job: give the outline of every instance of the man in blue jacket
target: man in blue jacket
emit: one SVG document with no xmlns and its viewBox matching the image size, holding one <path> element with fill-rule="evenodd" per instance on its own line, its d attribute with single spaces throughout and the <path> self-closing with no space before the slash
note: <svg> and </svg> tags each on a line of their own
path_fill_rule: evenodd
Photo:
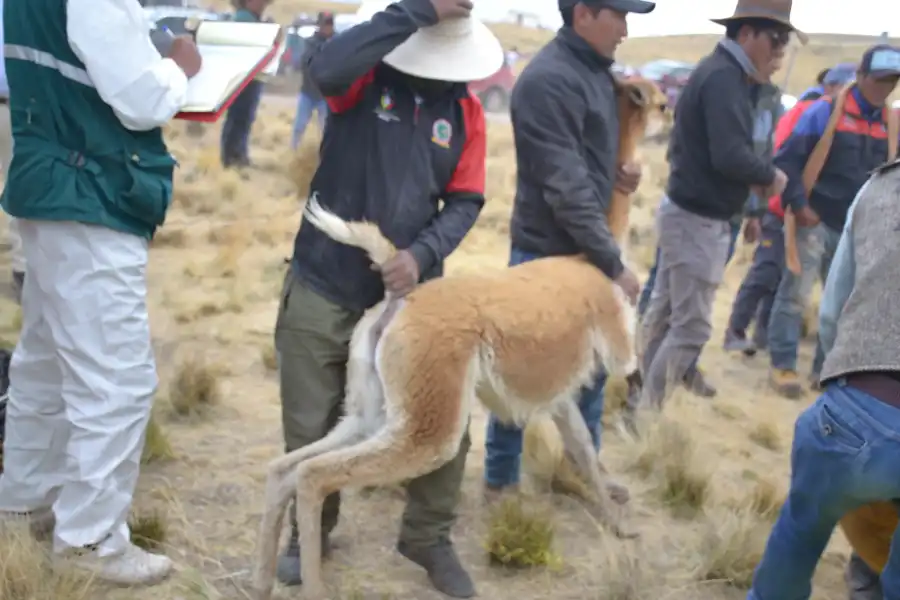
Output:
<svg viewBox="0 0 900 600">
<path fill-rule="evenodd" d="M 328 112 L 328 106 L 321 92 L 316 88 L 312 78 L 307 74 L 304 59 L 302 68 L 303 74 L 294 123 L 291 143 L 292 149 L 296 149 L 302 140 L 307 126 L 315 113 L 320 132 L 323 132 Z M 305 57 L 316 52 L 320 46 L 334 35 L 334 14 L 329 12 L 319 12 L 317 19 L 317 30 L 305 43 L 303 52 Z"/>
<path fill-rule="evenodd" d="M 441 276 L 444 261 L 474 225 L 485 199 L 486 122 L 482 105 L 467 89 L 467 82 L 486 78 L 502 66 L 503 48 L 488 28 L 469 17 L 472 6 L 468 0 L 400 0 L 374 15 L 372 19 L 328 40 L 309 56 L 306 71 L 328 102 L 330 113 L 321 148 L 321 161 L 310 186 L 323 205 L 345 219 L 374 221 L 400 251 L 377 273 L 363 251 L 336 242 L 305 221 L 297 234 L 292 262 L 286 276 L 276 324 L 275 341 L 280 359 L 280 389 L 286 450 L 291 451 L 323 438 L 342 415 L 350 337 L 363 312 L 383 299 L 386 290 L 399 297 L 411 292 L 419 282 Z M 468 598 L 475 594 L 473 582 L 460 562 L 450 538 L 470 441 L 466 434 L 456 457 L 435 471 L 410 481 L 397 551 L 426 570 L 435 588 L 451 597 Z M 289 585 L 300 585 L 300 554 L 296 526 L 278 566 L 278 579 Z M 341 496 L 336 493 L 325 498 L 322 514 L 323 549 L 327 552 L 330 533 L 337 524 Z"/>
<path fill-rule="evenodd" d="M 803 189 L 802 174 L 813 150 L 825 130 L 832 113 L 835 101 L 824 96 L 804 112 L 776 159 L 776 164 L 788 174 L 789 182 L 782 199 L 783 204 L 792 208 L 798 225 L 797 242 L 802 274 L 796 275 L 786 269 L 776 293 L 769 328 L 769 348 L 771 363 L 770 382 L 775 391 L 788 399 L 798 399 L 804 389 L 797 373 L 797 357 L 803 309 L 817 277 L 825 280 L 851 203 L 873 170 L 888 160 L 887 117 L 889 110 L 885 103 L 900 79 L 900 48 L 880 44 L 866 51 L 859 66 L 856 85 L 848 96 L 826 162 L 810 194 Z M 810 380 L 817 382 L 824 357 L 818 343 Z"/>
<path fill-rule="evenodd" d="M 224 168 L 250 166 L 249 149 L 250 136 L 264 89 L 264 83 L 257 79 L 248 84 L 241 92 L 227 111 L 221 134 L 220 147 L 220 159 Z M 234 21 L 240 22 L 257 23 L 262 21 L 263 12 L 271 0 L 237 0 L 236 4 L 238 8 L 234 16 Z"/>
</svg>

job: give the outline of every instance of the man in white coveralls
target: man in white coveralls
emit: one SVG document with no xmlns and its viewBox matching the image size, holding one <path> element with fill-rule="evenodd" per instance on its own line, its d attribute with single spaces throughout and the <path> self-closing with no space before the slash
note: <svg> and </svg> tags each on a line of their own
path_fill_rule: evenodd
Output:
<svg viewBox="0 0 900 600">
<path fill-rule="evenodd" d="M 10 367 L 11 383 L 4 446 L 4 472 L 0 480 L 0 509 L 4 521 L 30 519 L 33 526 L 55 522 L 53 544 L 55 557 L 106 581 L 129 585 L 156 583 L 173 570 L 169 558 L 147 553 L 131 544 L 127 523 L 157 379 L 146 307 L 146 272 L 149 240 L 164 218 L 171 197 L 174 160 L 166 150 L 160 126 L 170 120 L 185 102 L 188 80 L 199 71 L 201 60 L 193 41 L 185 38 L 171 39 L 164 59 L 150 41 L 148 24 L 138 0 L 6 0 L 4 8 L 4 51 L 15 152 L 7 178 L 2 207 L 18 221 L 28 271 L 23 288 L 23 327 Z"/>
</svg>

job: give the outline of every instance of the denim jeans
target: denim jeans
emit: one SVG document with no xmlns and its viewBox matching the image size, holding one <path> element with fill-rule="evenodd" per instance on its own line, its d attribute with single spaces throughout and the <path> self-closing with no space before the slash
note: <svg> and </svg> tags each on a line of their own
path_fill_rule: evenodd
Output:
<svg viewBox="0 0 900 600">
<path fill-rule="evenodd" d="M 329 109 L 327 103 L 324 99 L 320 100 L 314 100 L 307 95 L 301 92 L 299 95 L 297 109 L 293 127 L 292 142 L 292 149 L 296 149 L 300 143 L 307 127 L 314 113 L 316 114 L 320 131 L 324 131 L 325 124 Z"/>
<path fill-rule="evenodd" d="M 801 274 L 797 275 L 785 269 L 774 299 L 769 326 L 769 350 L 772 368 L 781 370 L 796 371 L 801 328 L 805 306 L 817 278 L 826 277 L 841 233 L 821 224 L 811 228 L 797 228 L 797 246 L 801 267 Z M 819 371 L 824 360 L 823 354 L 817 343 L 817 354 L 813 366 L 814 374 Z"/>
<path fill-rule="evenodd" d="M 768 213 L 762 218 L 761 229 L 761 238 L 755 250 L 753 261 L 744 278 L 733 303 L 727 332 L 743 340 L 751 323 L 756 318 L 755 332 L 753 340 L 757 348 L 768 348 L 768 326 L 775 295 L 784 270 L 784 237 L 782 221 L 772 213 Z"/>
<path fill-rule="evenodd" d="M 796 421 L 791 458 L 791 482 L 788 497 L 770 534 L 763 557 L 757 568 L 747 600 L 807 600 L 811 593 L 811 581 L 818 562 L 839 520 L 849 511 L 874 501 L 888 501 L 900 495 L 900 410 L 838 380 L 829 384 L 816 403 L 803 412 Z M 900 600 L 900 535 L 894 532 L 889 558 L 880 578 L 885 600 Z"/>
<path fill-rule="evenodd" d="M 251 81 L 235 100 L 227 112 L 221 135 L 220 146 L 220 159 L 224 167 L 249 164 L 249 140 L 251 129 L 256 117 L 263 90 L 264 84 L 259 81 Z"/>
<path fill-rule="evenodd" d="M 490 414 L 488 423 L 485 447 L 485 481 L 489 486 L 497 488 L 514 485 L 519 483 L 521 455 L 523 447 L 523 430 L 517 426 L 504 424 Z M 578 403 L 579 408 L 591 435 L 594 446 L 599 452 L 601 438 L 602 418 L 604 407 L 604 388 L 607 376 L 605 372 L 601 370 L 592 386 L 583 388 Z M 512 266 L 540 258 L 540 256 L 512 248 L 509 264 Z"/>
</svg>

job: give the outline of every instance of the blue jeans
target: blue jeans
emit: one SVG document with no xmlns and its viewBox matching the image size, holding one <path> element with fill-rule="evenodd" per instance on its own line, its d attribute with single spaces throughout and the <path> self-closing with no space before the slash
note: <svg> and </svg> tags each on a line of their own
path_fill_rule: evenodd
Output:
<svg viewBox="0 0 900 600">
<path fill-rule="evenodd" d="M 292 150 L 297 148 L 314 113 L 316 114 L 320 131 L 324 131 L 325 124 L 329 109 L 327 103 L 324 99 L 320 100 L 314 100 L 302 92 L 299 94 L 297 110 L 293 127 L 292 142 Z"/>
<path fill-rule="evenodd" d="M 643 316 L 649 304 L 650 299 L 655 283 L 656 275 L 660 257 L 660 250 L 657 245 L 654 262 L 648 273 L 648 278 L 642 290 L 638 304 L 638 312 L 639 316 Z M 729 249 L 728 260 L 730 261 L 733 256 L 736 249 L 737 240 L 742 228 L 742 224 L 732 224 L 732 237 Z"/>
<path fill-rule="evenodd" d="M 220 158 L 223 166 L 244 165 L 249 164 L 249 140 L 251 129 L 256 117 L 263 90 L 264 84 L 259 81 L 252 81 L 244 89 L 228 109 L 221 133 L 220 148 Z"/>
<path fill-rule="evenodd" d="M 844 514 L 865 504 L 877 501 L 888 501 L 900 496 L 900 411 L 839 380 L 828 385 L 816 403 L 802 413 L 796 422 L 791 457 L 791 482 L 788 497 L 772 530 L 762 559 L 757 568 L 747 600 L 807 600 L 811 593 L 811 581 L 818 562 L 837 524 Z M 885 600 L 900 600 L 900 535 L 895 531 L 887 564 L 880 577 Z"/>
<path fill-rule="evenodd" d="M 490 414 L 486 434 L 485 479 L 487 485 L 497 488 L 514 485 L 519 483 L 521 455 L 523 447 L 523 430 L 517 426 L 504 424 Z M 601 421 L 604 409 L 604 389 L 607 377 L 605 372 L 601 370 L 592 386 L 583 388 L 578 403 L 579 408 L 591 435 L 594 446 L 599 452 L 602 425 Z M 509 265 L 512 266 L 543 257 L 512 248 Z"/>
<path fill-rule="evenodd" d="M 769 349 L 772 368 L 781 370 L 796 371 L 801 328 L 805 306 L 817 278 L 825 279 L 841 233 L 821 224 L 814 227 L 797 229 L 797 248 L 801 266 L 801 274 L 797 275 L 785 269 L 774 299 L 769 326 Z M 824 361 L 824 354 L 817 344 L 816 355 L 813 362 L 813 373 L 818 373 Z"/>
</svg>

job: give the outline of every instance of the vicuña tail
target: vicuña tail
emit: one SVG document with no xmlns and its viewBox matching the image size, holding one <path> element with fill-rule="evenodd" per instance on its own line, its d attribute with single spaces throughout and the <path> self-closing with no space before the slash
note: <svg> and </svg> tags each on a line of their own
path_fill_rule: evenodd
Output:
<svg viewBox="0 0 900 600">
<path fill-rule="evenodd" d="M 393 257 L 397 251 L 394 245 L 385 237 L 374 223 L 361 221 L 355 222 L 348 222 L 321 206 L 315 194 L 307 202 L 304 213 L 305 219 L 332 239 L 341 243 L 363 249 L 368 255 L 375 265 L 381 266 Z"/>
</svg>

